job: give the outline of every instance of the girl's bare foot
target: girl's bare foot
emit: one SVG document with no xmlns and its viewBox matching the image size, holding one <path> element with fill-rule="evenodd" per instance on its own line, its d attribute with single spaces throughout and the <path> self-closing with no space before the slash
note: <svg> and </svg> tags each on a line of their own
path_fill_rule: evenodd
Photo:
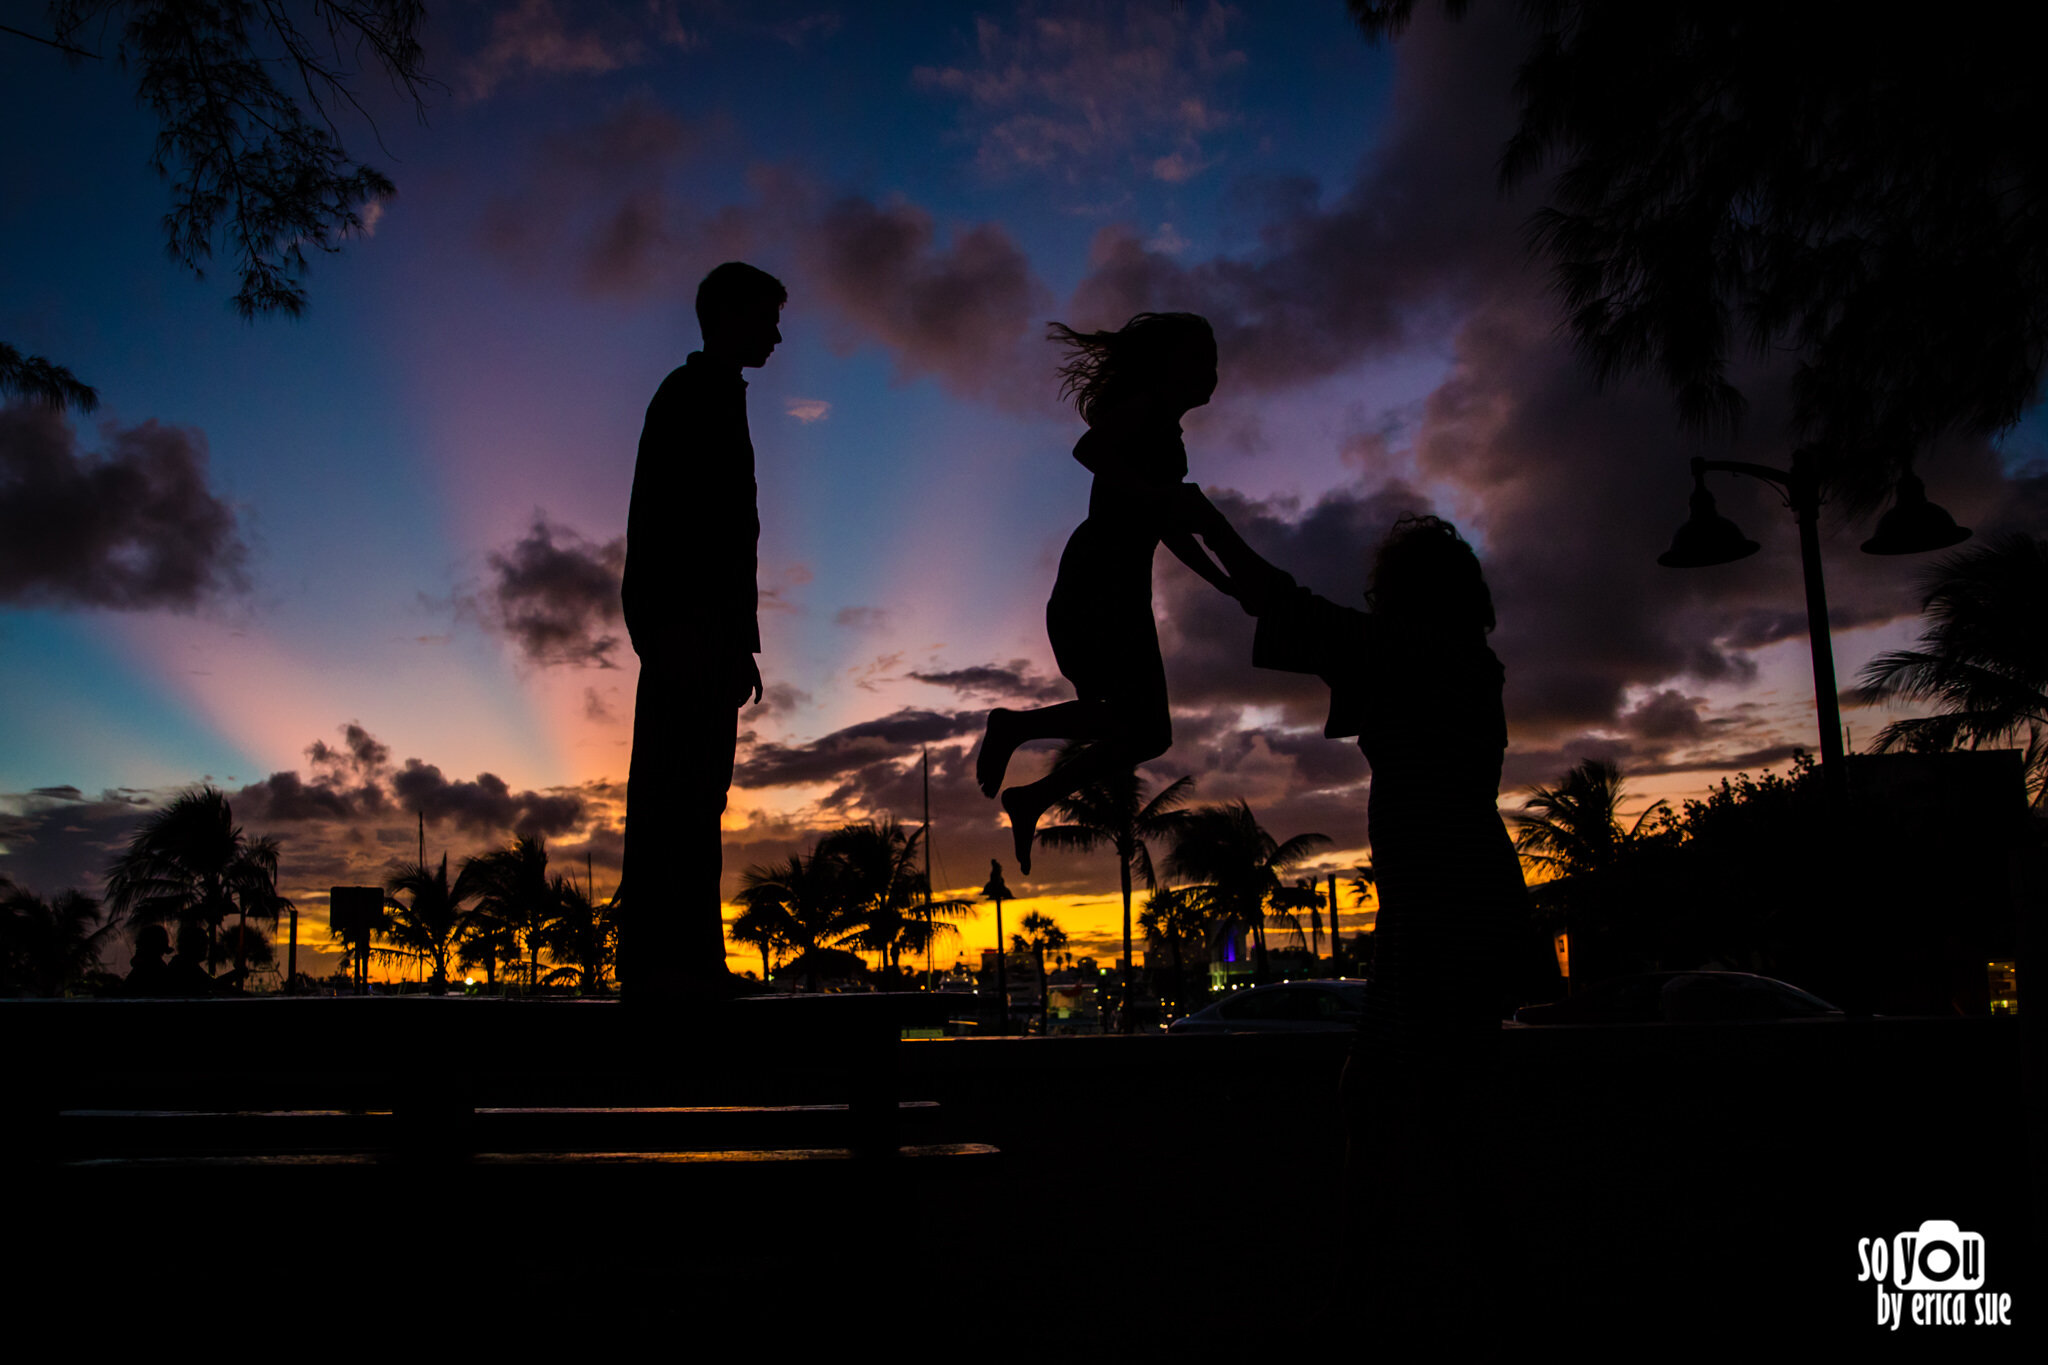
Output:
<svg viewBox="0 0 2048 1365">
<path fill-rule="evenodd" d="M 1029 875 L 1031 866 L 1031 850 L 1035 835 L 1035 827 L 1045 808 L 1035 805 L 1024 795 L 1025 788 L 1013 788 L 1002 793 L 1002 805 L 1011 822 L 1014 850 L 1020 875 Z"/>
<path fill-rule="evenodd" d="M 977 761 L 977 782 L 985 797 L 995 797 L 1000 788 L 1010 760 L 1019 741 L 1015 736 L 1014 713 L 1006 708 L 995 708 L 989 713 L 981 749 Z"/>
</svg>

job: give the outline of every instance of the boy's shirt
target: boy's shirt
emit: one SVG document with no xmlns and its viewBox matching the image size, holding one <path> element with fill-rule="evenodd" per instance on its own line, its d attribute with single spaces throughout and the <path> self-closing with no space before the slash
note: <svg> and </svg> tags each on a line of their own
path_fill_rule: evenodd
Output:
<svg viewBox="0 0 2048 1365">
<path fill-rule="evenodd" d="M 622 581 L 622 606 L 636 653 L 714 655 L 723 651 L 758 653 L 757 576 L 759 526 L 754 461 L 745 405 L 746 384 L 739 371 L 712 364 L 698 351 L 668 376 L 650 403 L 639 447 L 629 513 L 627 558 Z"/>
</svg>

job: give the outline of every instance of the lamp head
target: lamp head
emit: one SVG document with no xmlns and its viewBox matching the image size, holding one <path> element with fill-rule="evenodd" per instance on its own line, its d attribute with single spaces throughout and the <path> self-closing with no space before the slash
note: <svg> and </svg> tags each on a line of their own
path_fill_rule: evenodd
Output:
<svg viewBox="0 0 2048 1365">
<path fill-rule="evenodd" d="M 1757 552 L 1759 545 L 1745 537 L 1732 522 L 1717 513 L 1714 501 L 1704 484 L 1704 470 L 1695 462 L 1695 488 L 1690 498 L 1690 516 L 1674 535 L 1670 548 L 1657 560 L 1661 566 L 1676 568 L 1704 567 L 1729 563 L 1745 558 Z"/>
<path fill-rule="evenodd" d="M 1948 548 L 1969 538 L 1971 530 L 1957 526 L 1950 514 L 1926 498 L 1923 482 L 1909 470 L 1901 478 L 1896 486 L 1893 506 L 1881 517 L 1873 536 L 1861 545 L 1865 553 L 1880 555 L 1912 554 Z"/>
</svg>

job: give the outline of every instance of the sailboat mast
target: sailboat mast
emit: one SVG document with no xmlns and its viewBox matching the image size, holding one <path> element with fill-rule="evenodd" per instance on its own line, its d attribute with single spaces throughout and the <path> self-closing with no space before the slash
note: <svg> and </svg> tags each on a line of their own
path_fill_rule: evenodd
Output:
<svg viewBox="0 0 2048 1365">
<path fill-rule="evenodd" d="M 926 990 L 930 989 L 933 970 L 931 894 L 932 877 L 931 846 L 931 821 L 929 795 L 929 746 L 922 747 L 923 785 L 923 832 L 925 871 L 924 897 L 926 929 L 925 934 L 927 950 L 927 973 Z"/>
</svg>

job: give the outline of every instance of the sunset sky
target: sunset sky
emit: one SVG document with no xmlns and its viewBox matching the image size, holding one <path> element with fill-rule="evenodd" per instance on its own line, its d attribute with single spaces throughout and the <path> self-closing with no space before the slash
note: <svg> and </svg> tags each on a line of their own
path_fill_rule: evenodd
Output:
<svg viewBox="0 0 2048 1365">
<path fill-rule="evenodd" d="M 1736 441 L 1682 434 L 1663 393 L 1628 383 L 1597 393 L 1572 354 L 1522 228 L 1545 188 L 1495 189 L 1519 35 L 1504 3 L 1370 47 L 1335 0 L 1314 3 L 791 6 L 662 0 L 431 5 L 425 122 L 374 73 L 359 82 L 377 124 L 340 119 L 347 147 L 398 184 L 364 236 L 314 263 L 304 319 L 238 320 L 229 252 L 199 281 L 164 257 L 167 187 L 146 165 L 155 129 L 118 60 L 80 62 L 1 34 L 0 340 L 68 366 L 102 394 L 94 416 L 0 412 L 0 523 L 41 535 L 0 549 L 0 873 L 38 891 L 97 887 L 106 861 L 154 806 L 201 780 L 221 786 L 247 829 L 284 839 L 283 881 L 322 938 L 327 886 L 379 881 L 425 813 L 429 856 L 477 853 L 527 830 L 606 890 L 615 881 L 636 669 L 615 592 L 636 444 L 648 397 L 699 342 L 689 301 L 710 266 L 744 258 L 788 283 L 783 344 L 748 392 L 760 480 L 763 704 L 745 712 L 725 871 L 787 855 L 849 819 L 919 819 L 919 746 L 928 744 L 940 884 L 977 888 L 998 856 L 1023 909 L 1052 908 L 1085 952 L 1113 958 L 1112 862 L 1048 853 L 1019 878 L 996 807 L 973 788 L 972 756 L 988 706 L 1065 699 L 1042 622 L 1060 546 L 1085 511 L 1089 476 L 1069 456 L 1082 424 L 1058 399 L 1047 321 L 1114 327 L 1142 308 L 1203 312 L 1219 333 L 1221 387 L 1185 424 L 1191 474 L 1268 557 L 1333 599 L 1356 601 L 1372 543 L 1403 510 L 1448 515 L 1479 548 L 1497 601 L 1511 735 L 1502 804 L 1588 755 L 1616 759 L 1639 799 L 1682 798 L 1816 744 L 1795 527 L 1769 488 L 1722 478 L 1713 491 L 1763 552 L 1732 567 L 1678 573 L 1654 564 L 1686 511 L 1689 455 L 1785 463 L 1781 363 L 1748 364 L 1749 420 Z M 1177 741 L 1149 777 L 1195 776 L 1202 800 L 1245 799 L 1277 838 L 1318 830 L 1334 839 L 1323 872 L 1366 861 L 1366 765 L 1354 745 L 1323 740 L 1320 685 L 1250 668 L 1251 621 L 1165 554 L 1154 573 Z M 1822 533 L 1840 682 L 1914 636 L 1920 561 L 1860 555 L 1868 525 L 1826 512 Z M 2048 434 L 2037 411 L 1997 446 L 1958 442 L 1921 466 L 1931 495 L 1979 533 L 2042 526 L 2048 506 Z M 1859 749 L 1888 717 L 1853 707 L 1844 713 Z M 6 22 L 42 29 L 42 6 L 19 4 Z M 963 947 L 993 941 L 985 914 Z"/>
</svg>

